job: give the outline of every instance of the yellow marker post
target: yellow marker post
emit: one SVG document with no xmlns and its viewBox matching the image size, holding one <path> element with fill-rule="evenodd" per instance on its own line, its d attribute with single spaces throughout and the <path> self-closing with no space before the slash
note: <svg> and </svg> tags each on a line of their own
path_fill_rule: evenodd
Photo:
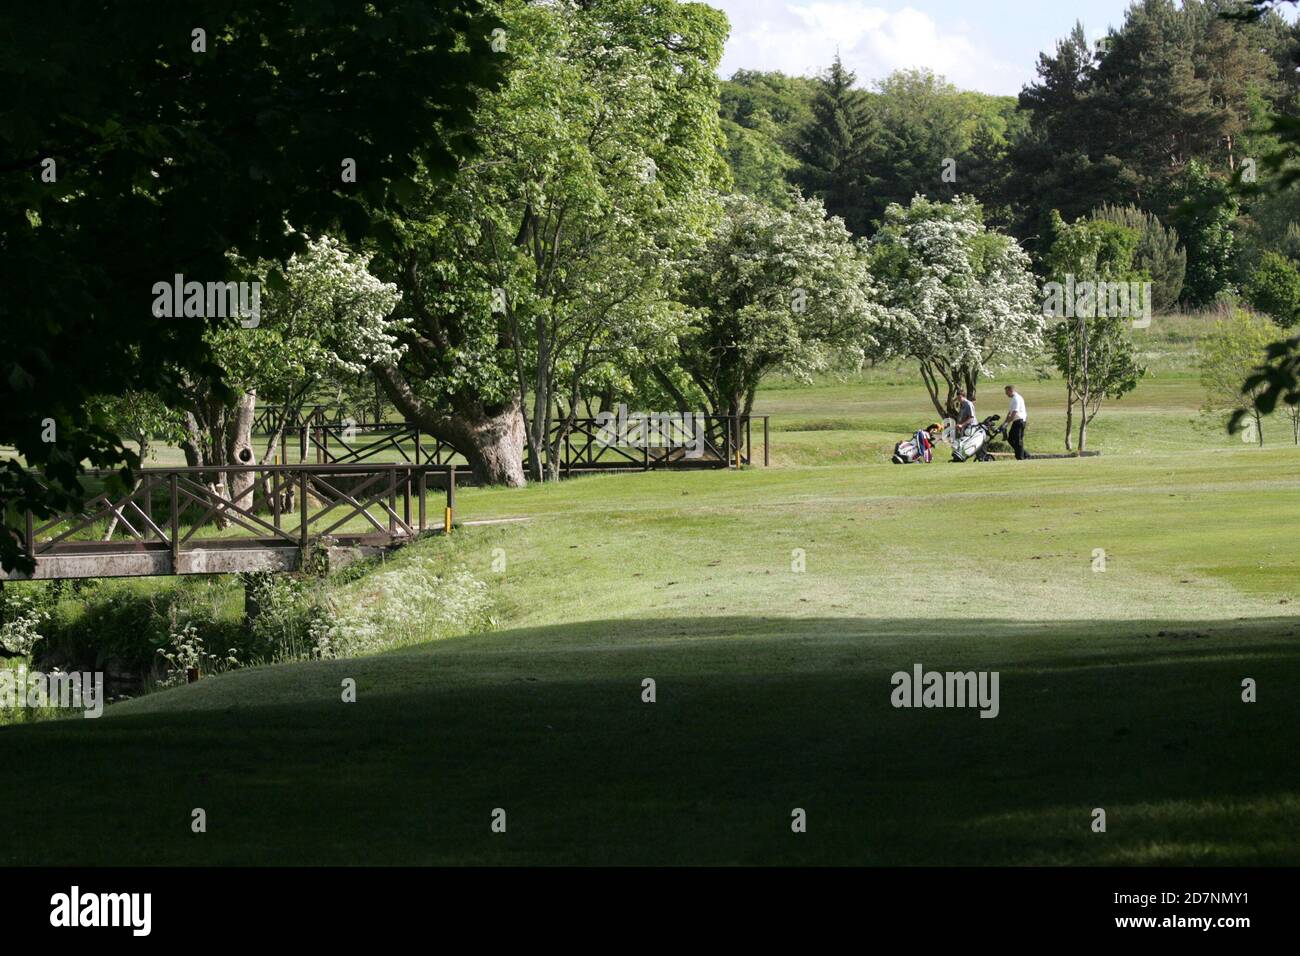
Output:
<svg viewBox="0 0 1300 956">
<path fill-rule="evenodd" d="M 453 513 L 455 504 L 456 482 L 456 467 L 453 463 L 450 468 L 448 474 L 447 495 L 444 520 L 444 532 L 449 535 L 452 531 L 453 523 Z"/>
</svg>

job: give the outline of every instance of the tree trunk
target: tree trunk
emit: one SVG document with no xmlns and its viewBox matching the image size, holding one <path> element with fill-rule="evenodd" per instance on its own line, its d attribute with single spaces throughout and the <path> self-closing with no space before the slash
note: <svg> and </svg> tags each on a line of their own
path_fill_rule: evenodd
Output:
<svg viewBox="0 0 1300 956">
<path fill-rule="evenodd" d="M 1072 435 L 1073 419 L 1074 401 L 1073 397 L 1068 395 L 1067 410 L 1067 414 L 1065 426 L 1065 434 L 1064 439 L 1066 452 L 1073 449 Z"/>
<path fill-rule="evenodd" d="M 231 465 L 247 466 L 247 470 L 228 471 L 227 482 L 232 502 L 237 508 L 253 510 L 252 489 L 255 479 L 255 467 L 258 463 L 252 440 L 251 430 L 256 407 L 256 390 L 247 390 L 241 397 L 230 415 L 230 421 L 226 432 L 227 448 L 226 460 Z"/>
<path fill-rule="evenodd" d="M 979 375 L 978 369 L 962 369 L 959 374 L 961 380 L 968 398 L 973 404 L 977 402 L 977 390 Z"/>
<path fill-rule="evenodd" d="M 919 363 L 921 375 L 929 396 L 936 411 L 941 419 L 954 417 L 956 411 L 953 407 L 954 389 L 949 381 L 946 397 L 941 400 L 940 395 L 939 376 L 925 361 Z"/>
<path fill-rule="evenodd" d="M 446 443 L 466 458 L 478 483 L 520 487 L 526 484 L 523 463 L 523 450 L 526 438 L 522 409 L 518 397 L 487 406 L 476 399 L 455 399 L 449 412 L 436 411 L 417 396 L 398 372 L 390 367 L 380 367 L 375 370 L 389 398 L 405 417 L 425 432 Z"/>
</svg>

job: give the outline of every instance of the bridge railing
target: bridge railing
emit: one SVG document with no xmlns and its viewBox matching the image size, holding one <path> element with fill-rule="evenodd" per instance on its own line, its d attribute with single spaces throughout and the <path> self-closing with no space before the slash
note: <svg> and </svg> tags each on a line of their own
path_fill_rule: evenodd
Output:
<svg viewBox="0 0 1300 956">
<path fill-rule="evenodd" d="M 599 471 L 702 467 L 737 467 L 754 463 L 753 422 L 759 420 L 763 436 L 763 466 L 769 464 L 767 416 L 722 416 L 702 415 L 688 421 L 675 415 L 631 416 L 625 426 L 609 420 L 582 418 L 555 421 L 550 427 L 549 445 L 559 450 L 557 470 L 562 475 Z"/>
<path fill-rule="evenodd" d="M 305 548 L 311 539 L 326 536 L 342 541 L 385 542 L 413 538 L 437 525 L 450 532 L 454 513 L 457 472 L 456 466 L 404 463 L 267 465 L 248 467 L 184 467 L 137 469 L 135 485 L 121 496 L 100 492 L 78 509 L 38 523 L 30 512 L 26 515 L 25 551 L 35 559 L 90 547 L 104 551 L 166 549 L 176 562 L 184 551 L 230 543 Z M 445 492 L 444 514 L 429 520 L 427 500 L 429 490 Z M 114 473 L 91 471 L 87 477 L 100 482 Z"/>
<path fill-rule="evenodd" d="M 406 463 L 447 466 L 453 464 L 458 453 L 448 444 L 425 434 L 415 424 L 406 422 L 360 423 L 334 423 L 320 422 L 298 428 L 299 459 L 304 462 L 311 458 L 320 464 L 364 463 L 388 455 Z M 286 433 L 281 435 L 280 459 L 287 461 L 289 445 Z"/>
<path fill-rule="evenodd" d="M 563 475 L 616 470 L 648 470 L 679 467 L 733 467 L 755 464 L 754 425 L 757 421 L 762 432 L 762 465 L 769 465 L 769 416 L 699 416 L 699 428 L 686 429 L 682 420 L 671 416 L 657 416 L 651 423 L 636 424 L 624 434 L 613 434 L 607 421 L 589 417 L 555 421 L 550 427 L 549 446 L 560 451 L 557 472 Z M 451 445 L 425 434 L 413 422 L 342 423 L 317 420 L 280 433 L 280 460 L 287 463 L 295 445 L 299 461 L 323 464 L 363 463 L 387 457 L 414 464 L 447 465 L 459 463 L 460 455 Z M 288 433 L 297 430 L 297 441 L 291 442 Z"/>
<path fill-rule="evenodd" d="M 277 405 L 260 405 L 255 410 L 251 430 L 256 434 L 273 434 L 281 425 L 288 430 L 296 430 L 305 425 L 343 423 L 346 418 L 346 411 L 342 406 L 315 404 L 298 407 L 288 407 Z"/>
</svg>

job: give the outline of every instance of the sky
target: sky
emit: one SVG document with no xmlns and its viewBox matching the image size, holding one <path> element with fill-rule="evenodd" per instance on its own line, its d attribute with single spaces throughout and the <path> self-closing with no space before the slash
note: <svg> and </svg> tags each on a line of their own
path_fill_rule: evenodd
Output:
<svg viewBox="0 0 1300 956">
<path fill-rule="evenodd" d="M 778 70 L 795 75 L 814 75 L 825 68 L 838 50 L 846 66 L 857 74 L 859 85 L 866 86 L 900 68 L 927 67 L 961 88 L 994 94 L 1013 95 L 1034 78 L 1038 53 L 1053 50 L 1057 41 L 1068 34 L 1076 20 L 1082 21 L 1090 40 L 1104 36 L 1109 26 L 1120 26 L 1131 0 L 705 0 L 727 13 L 733 27 L 718 73 L 726 78 L 739 69 Z"/>
</svg>

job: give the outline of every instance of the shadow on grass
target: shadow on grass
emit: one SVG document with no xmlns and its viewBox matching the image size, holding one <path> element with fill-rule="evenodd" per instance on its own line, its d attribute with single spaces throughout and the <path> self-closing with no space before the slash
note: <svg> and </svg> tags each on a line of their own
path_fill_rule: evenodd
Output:
<svg viewBox="0 0 1300 956">
<path fill-rule="evenodd" d="M 820 618 L 787 619 L 734 617 L 606 621 L 478 635 L 367 658 L 241 671 L 116 709 L 100 721 L 72 720 L 0 729 L 0 805 L 29 808 L 40 833 L 0 845 L 0 862 L 11 864 L 686 863 L 971 864 L 1294 864 L 1300 862 L 1300 769 L 1293 754 L 1300 721 L 1300 647 L 1293 618 L 1195 623 L 978 621 L 950 630 L 941 622 Z M 982 720 L 974 709 L 894 709 L 889 675 L 919 662 L 932 670 L 999 670 L 1000 715 Z M 1240 701 L 1245 676 L 1259 682 L 1259 703 Z M 358 702 L 339 700 L 344 677 L 357 679 Z M 507 833 L 490 832 L 493 808 L 507 811 Z M 1090 831 L 1094 807 L 1107 810 L 1107 833 Z M 191 810 L 207 813 L 208 833 L 191 833 Z M 807 811 L 807 833 L 791 832 L 792 809 Z M 655 678 L 657 702 L 642 702 L 642 679 Z"/>
</svg>

